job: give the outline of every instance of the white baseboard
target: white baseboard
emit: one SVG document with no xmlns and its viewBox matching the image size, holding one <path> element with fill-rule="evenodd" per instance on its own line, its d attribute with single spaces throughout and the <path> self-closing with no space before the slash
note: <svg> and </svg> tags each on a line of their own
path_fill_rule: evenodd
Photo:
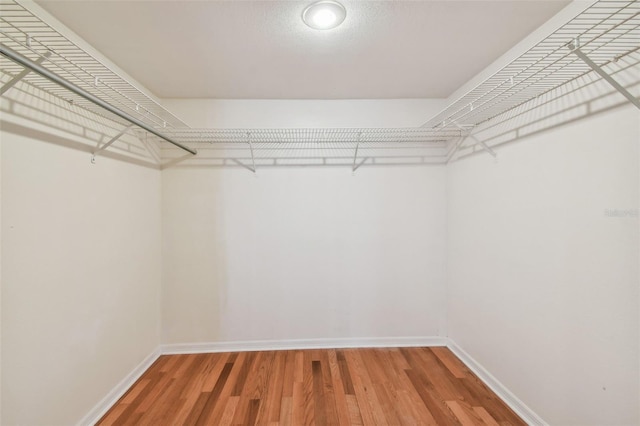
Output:
<svg viewBox="0 0 640 426">
<path fill-rule="evenodd" d="M 83 419 L 78 422 L 78 426 L 82 426 L 93 425 L 99 421 L 106 413 L 142 375 L 158 358 L 161 355 L 160 348 L 157 348 L 150 354 L 136 367 L 103 398 Z"/>
<path fill-rule="evenodd" d="M 178 354 L 224 352 L 257 351 L 274 350 L 318 349 L 337 348 L 359 348 L 382 347 L 412 347 L 435 346 L 446 346 L 448 341 L 445 337 L 434 336 L 432 337 L 398 337 L 376 338 L 338 338 L 316 339 L 240 341 L 200 343 L 166 344 L 160 347 L 161 354 Z"/>
<path fill-rule="evenodd" d="M 547 426 L 548 424 L 530 408 L 510 391 L 486 369 L 466 352 L 450 339 L 448 339 L 447 347 L 474 373 L 499 397 L 517 414 L 530 426 Z"/>
</svg>

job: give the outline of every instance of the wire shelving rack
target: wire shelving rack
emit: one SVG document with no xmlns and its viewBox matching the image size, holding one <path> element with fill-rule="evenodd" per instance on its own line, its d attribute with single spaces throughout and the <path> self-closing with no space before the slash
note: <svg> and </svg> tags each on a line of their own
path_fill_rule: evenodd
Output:
<svg viewBox="0 0 640 426">
<path fill-rule="evenodd" d="M 599 73 L 598 78 L 604 79 L 622 69 L 636 69 L 640 64 L 640 0 L 602 0 L 596 1 L 524 53 L 467 92 L 450 103 L 421 127 L 392 129 L 372 128 L 318 129 L 195 129 L 190 127 L 156 100 L 61 33 L 16 0 L 0 0 L 0 43 L 103 101 L 172 139 L 202 152 L 215 152 L 222 158 L 230 152 L 246 167 L 254 171 L 257 164 L 279 165 L 292 158 L 318 155 L 325 159 L 334 158 L 336 164 L 350 164 L 354 170 L 369 159 L 374 163 L 376 158 L 421 158 L 420 164 L 446 163 L 465 137 L 469 137 L 475 128 L 569 83 L 580 81 L 587 75 Z M 38 99 L 55 99 L 58 105 L 66 103 L 76 111 L 95 115 L 100 125 L 116 135 L 98 147 L 97 152 L 104 150 L 130 129 L 131 123 L 0 54 L 0 95 L 17 89 L 24 96 L 42 92 Z M 178 148 L 164 143 L 153 134 L 142 132 L 134 127 L 132 133 L 145 139 L 160 142 L 159 161 L 174 163 L 184 157 Z M 626 97 L 640 107 L 637 97 L 628 93 Z M 484 149 L 494 154 L 490 148 L 483 145 Z M 625 82 L 620 82 L 623 92 Z"/>
</svg>

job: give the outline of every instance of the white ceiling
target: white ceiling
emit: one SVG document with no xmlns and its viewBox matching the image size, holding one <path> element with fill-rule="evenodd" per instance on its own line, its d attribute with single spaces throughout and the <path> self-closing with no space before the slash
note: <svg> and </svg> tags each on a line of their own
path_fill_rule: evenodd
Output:
<svg viewBox="0 0 640 426">
<path fill-rule="evenodd" d="M 339 28 L 327 31 L 312 30 L 304 25 L 300 18 L 302 11 L 312 1 L 75 1 L 39 0 L 39 4 L 158 96 L 163 98 L 282 99 L 351 99 L 442 98 L 447 96 L 569 3 L 565 0 L 520 1 L 344 1 L 348 17 Z"/>
</svg>

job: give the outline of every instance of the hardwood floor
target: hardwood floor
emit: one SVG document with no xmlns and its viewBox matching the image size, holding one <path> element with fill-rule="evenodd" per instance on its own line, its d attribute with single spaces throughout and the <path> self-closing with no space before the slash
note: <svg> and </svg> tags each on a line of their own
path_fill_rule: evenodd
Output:
<svg viewBox="0 0 640 426">
<path fill-rule="evenodd" d="M 445 347 L 432 348 L 303 350 L 202 354 L 161 356 L 97 424 L 102 425 L 293 425 L 525 425 L 517 416 Z"/>
</svg>

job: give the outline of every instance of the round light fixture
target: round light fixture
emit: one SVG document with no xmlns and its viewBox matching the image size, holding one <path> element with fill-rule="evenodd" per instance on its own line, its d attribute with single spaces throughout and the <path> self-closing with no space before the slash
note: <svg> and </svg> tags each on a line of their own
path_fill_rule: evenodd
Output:
<svg viewBox="0 0 640 426">
<path fill-rule="evenodd" d="M 332 0 L 321 0 L 310 5 L 303 11 L 302 16 L 303 21 L 310 27 L 314 29 L 323 30 L 333 29 L 341 24 L 346 17 L 346 10 L 342 4 Z"/>
</svg>

